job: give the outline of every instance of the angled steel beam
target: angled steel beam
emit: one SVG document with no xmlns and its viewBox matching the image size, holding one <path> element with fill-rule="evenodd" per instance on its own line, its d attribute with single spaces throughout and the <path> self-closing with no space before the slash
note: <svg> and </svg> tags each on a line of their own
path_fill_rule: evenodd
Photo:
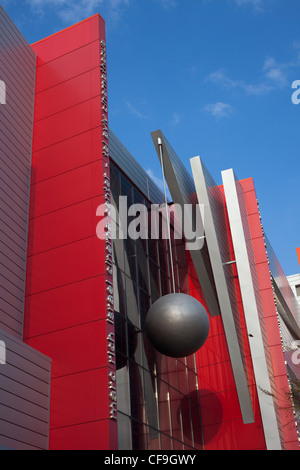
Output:
<svg viewBox="0 0 300 470">
<path fill-rule="evenodd" d="M 243 340 L 239 320 L 239 315 L 238 306 L 233 268 L 235 261 L 231 259 L 231 254 L 226 224 L 225 207 L 222 193 L 198 156 L 190 160 L 197 195 L 199 203 L 204 205 L 204 226 L 208 249 L 215 281 L 224 329 L 240 406 L 244 424 L 254 423 L 254 416 L 251 398 L 249 388 Z"/>
<path fill-rule="evenodd" d="M 170 193 L 173 199 L 173 202 L 181 206 L 183 213 L 185 204 L 191 204 L 195 207 L 198 203 L 194 183 L 192 178 L 185 168 L 161 131 L 157 131 L 150 133 L 160 161 L 160 153 L 159 142 L 161 142 L 162 148 L 163 162 L 164 172 Z M 206 244 L 206 242 L 201 250 L 190 250 L 190 254 L 205 298 L 208 309 L 211 316 L 215 316 L 220 314 L 220 309 L 217 297 L 213 276 Z"/>
<path fill-rule="evenodd" d="M 266 352 L 268 355 L 268 345 L 264 340 L 264 322 L 260 294 L 259 290 L 255 287 L 257 284 L 257 275 L 245 201 L 243 191 L 241 186 L 234 174 L 233 170 L 227 170 L 222 172 L 223 184 L 229 221 L 236 261 L 238 275 L 247 329 L 251 336 L 249 341 L 258 397 L 262 419 L 267 448 L 269 450 L 281 450 L 281 442 L 275 407 L 272 395 L 272 389 L 270 379 L 272 373 L 270 360 L 267 359 Z"/>
</svg>

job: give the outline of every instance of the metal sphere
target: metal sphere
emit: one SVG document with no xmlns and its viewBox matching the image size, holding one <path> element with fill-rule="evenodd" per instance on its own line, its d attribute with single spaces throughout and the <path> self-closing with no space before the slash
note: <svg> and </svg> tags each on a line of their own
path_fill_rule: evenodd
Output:
<svg viewBox="0 0 300 470">
<path fill-rule="evenodd" d="M 188 295 L 180 293 L 174 293 L 162 297 L 155 302 L 148 311 L 145 324 L 145 329 L 148 337 L 153 346 L 162 354 L 172 357 L 183 357 L 188 356 L 196 352 L 206 341 L 209 331 L 209 320 L 205 309 L 196 299 Z"/>
</svg>

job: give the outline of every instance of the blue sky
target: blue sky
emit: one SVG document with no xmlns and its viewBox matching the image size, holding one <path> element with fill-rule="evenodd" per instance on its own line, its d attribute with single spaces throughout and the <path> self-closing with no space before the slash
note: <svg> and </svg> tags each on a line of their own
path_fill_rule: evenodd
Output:
<svg viewBox="0 0 300 470">
<path fill-rule="evenodd" d="M 2 0 L 2 4 L 27 40 L 32 43 L 95 13 L 100 13 L 106 21 L 108 63 L 109 119 L 111 128 L 144 168 L 161 181 L 161 171 L 150 135 L 153 130 L 161 129 L 190 172 L 189 159 L 199 154 L 217 183 L 221 185 L 221 171 L 232 167 L 240 180 L 253 176 L 265 230 L 287 276 L 300 271 L 295 249 L 300 245 L 300 144 L 299 140 L 300 120 L 300 105 L 292 104 L 292 82 L 300 79 L 300 0 L 17 0 Z"/>
</svg>

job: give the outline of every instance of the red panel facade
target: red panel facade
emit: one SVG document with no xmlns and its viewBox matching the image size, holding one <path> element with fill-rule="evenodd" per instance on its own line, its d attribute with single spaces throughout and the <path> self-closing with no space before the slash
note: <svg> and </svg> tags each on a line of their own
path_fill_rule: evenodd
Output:
<svg viewBox="0 0 300 470">
<path fill-rule="evenodd" d="M 242 418 L 225 333 L 221 316 L 210 317 L 210 329 L 207 341 L 196 354 L 196 358 L 199 388 L 200 392 L 201 413 L 205 450 L 241 450 L 254 449 L 265 450 L 266 446 L 255 384 L 250 350 L 236 268 L 233 266 L 233 274 L 236 280 L 236 295 L 240 316 L 239 321 L 244 350 L 249 386 L 255 420 L 253 424 L 244 424 Z M 205 305 L 202 292 L 196 276 L 192 276 L 190 294 L 196 297 Z M 228 221 L 227 226 L 231 248 L 231 259 L 234 260 L 234 255 Z M 189 272 L 193 274 L 193 268 L 189 265 Z"/>
<path fill-rule="evenodd" d="M 236 283 L 236 293 L 239 307 L 241 332 L 242 332 L 248 379 L 255 419 L 254 424 L 244 424 L 242 418 L 221 317 L 210 317 L 210 332 L 206 342 L 196 355 L 201 405 L 201 411 L 205 449 L 229 449 L 233 450 L 246 449 L 266 449 L 266 446 L 252 362 L 237 273 L 234 268 Z M 244 193 L 253 246 L 263 313 L 261 326 L 267 335 L 268 349 L 266 353 L 271 359 L 270 370 L 272 387 L 279 412 L 279 426 L 282 430 L 282 438 L 286 449 L 299 449 L 297 434 L 292 414 L 293 410 L 291 401 L 285 398 L 289 393 L 289 386 L 280 335 L 264 237 L 253 181 L 251 178 L 241 182 Z M 203 296 L 192 267 L 190 267 L 190 293 L 196 297 L 203 303 Z M 234 252 L 232 248 L 232 259 L 234 259 Z M 285 403 L 281 401 L 284 396 Z"/>
<path fill-rule="evenodd" d="M 273 373 L 273 381 L 270 382 L 274 389 L 274 397 L 277 404 L 285 448 L 287 450 L 299 450 L 299 445 L 297 432 L 294 420 L 293 409 L 290 397 L 290 390 L 288 381 L 284 355 L 279 331 L 277 314 L 266 248 L 265 246 L 263 229 L 261 223 L 261 219 L 255 190 L 252 178 L 240 182 L 244 191 L 251 234 L 258 277 L 259 288 L 262 305 L 263 319 L 268 342 L 271 361 L 271 366 Z"/>
<path fill-rule="evenodd" d="M 32 46 L 37 55 L 37 65 L 29 233 L 24 334 L 24 341 L 52 359 L 50 417 L 50 449 L 117 449 L 117 428 L 115 416 L 114 372 L 114 331 L 113 318 L 108 322 L 107 300 L 112 278 L 110 264 L 108 240 L 99 240 L 96 235 L 96 208 L 107 199 L 107 189 L 106 183 L 109 179 L 107 121 L 107 99 L 105 33 L 104 21 L 98 14 L 89 19 L 37 43 Z"/>
<path fill-rule="evenodd" d="M 111 243 L 109 225 L 103 227 L 103 241 L 96 236 L 98 205 L 110 202 L 108 136 L 106 54 L 104 21 L 98 14 L 87 20 L 41 41 L 32 46 L 37 56 L 37 65 L 30 209 L 24 326 L 24 342 L 52 358 L 50 417 L 50 449 L 118 449 L 118 439 L 116 415 L 114 310 L 113 305 Z M 242 341 L 255 422 L 245 425 L 243 421 L 221 316 L 210 317 L 210 331 L 207 341 L 196 356 L 202 423 L 196 421 L 193 427 L 199 429 L 199 436 L 194 436 L 196 448 L 202 448 L 203 435 L 205 450 L 224 450 L 267 449 L 265 440 L 237 272 L 233 265 Z M 262 324 L 267 337 L 271 363 L 273 391 L 279 396 L 286 395 L 289 389 L 263 232 L 252 178 L 241 182 L 244 193 L 253 246 L 263 313 Z M 278 404 L 279 418 L 286 449 L 299 449 L 296 429 L 285 409 Z M 190 255 L 187 251 L 189 293 L 206 306 L 205 300 Z M 186 444 L 193 446 L 190 421 L 197 418 L 197 413 L 181 415 L 187 433 Z M 170 420 L 161 411 L 160 430 L 170 433 Z M 167 436 L 162 434 L 163 450 L 168 449 Z M 180 425 L 172 430 L 180 442 Z M 179 406 L 179 396 L 173 395 L 171 402 Z M 163 408 L 167 406 L 167 399 L 158 404 Z M 173 372 L 170 365 L 168 373 L 171 382 Z M 171 411 L 174 424 L 176 405 Z M 235 258 L 231 245 L 231 260 Z M 293 409 L 288 401 L 288 411 Z"/>
</svg>

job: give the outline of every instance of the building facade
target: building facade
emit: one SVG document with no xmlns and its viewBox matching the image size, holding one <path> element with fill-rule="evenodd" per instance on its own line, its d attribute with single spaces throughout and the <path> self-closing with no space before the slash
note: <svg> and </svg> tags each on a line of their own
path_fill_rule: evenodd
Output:
<svg viewBox="0 0 300 470">
<path fill-rule="evenodd" d="M 296 384 L 299 380 L 298 356 L 294 346 L 300 338 L 298 304 L 263 230 L 254 184 L 251 178 L 239 182 L 231 169 L 222 172 L 223 185 L 217 186 L 200 158 L 191 159 L 191 176 L 161 131 L 152 132 L 153 152 L 160 158 L 172 200 L 166 205 L 164 195 L 109 127 L 105 25 L 103 19 L 97 15 L 29 46 L 1 7 L 1 55 L 0 78 L 5 85 L 5 104 L 1 104 L 1 198 L 0 341 L 2 360 L 0 364 L 0 447 L 15 449 L 184 450 L 224 450 L 255 449 L 299 450 Z M 186 357 L 176 358 L 159 353 L 151 343 L 145 330 L 145 321 L 151 304 L 174 291 L 193 296 L 205 307 L 210 325 L 208 338 L 200 350 Z M 177 234 L 178 211 L 188 205 L 204 207 L 204 230 L 200 249 L 191 248 L 185 232 Z M 135 220 L 129 209 L 134 203 L 143 207 L 147 230 L 135 238 L 123 235 Z M 161 206 L 158 233 L 151 217 L 152 206 Z M 170 240 L 161 235 L 166 227 L 170 230 Z M 27 92 L 18 97 L 21 87 Z"/>
<path fill-rule="evenodd" d="M 287 277 L 287 278 L 294 294 L 298 301 L 299 304 L 300 302 L 300 274 L 296 274 L 292 275 Z"/>
</svg>

